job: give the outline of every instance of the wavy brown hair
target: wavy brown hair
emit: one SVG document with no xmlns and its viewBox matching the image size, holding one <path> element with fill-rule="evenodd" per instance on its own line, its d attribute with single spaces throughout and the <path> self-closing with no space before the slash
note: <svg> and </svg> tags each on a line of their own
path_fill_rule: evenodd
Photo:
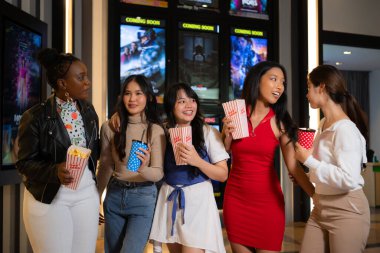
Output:
<svg viewBox="0 0 380 253">
<path fill-rule="evenodd" d="M 346 82 L 342 74 L 336 67 L 329 65 L 320 65 L 312 70 L 309 74 L 309 79 L 314 87 L 319 87 L 322 83 L 326 85 L 325 86 L 326 91 L 329 96 L 336 104 L 340 104 L 343 110 L 347 115 L 356 125 L 363 136 L 368 142 L 368 120 L 367 116 L 358 103 L 355 98 L 351 95 L 347 89 Z"/>
<path fill-rule="evenodd" d="M 127 87 L 130 82 L 135 81 L 139 85 L 141 90 L 147 98 L 146 106 L 143 112 L 145 115 L 148 126 L 147 131 L 147 140 L 149 144 L 152 133 L 152 125 L 155 124 L 162 125 L 157 107 L 157 103 L 156 98 L 153 92 L 151 83 L 145 76 L 141 75 L 131 75 L 125 79 L 118 100 L 116 107 L 116 111 L 120 118 L 120 131 L 115 133 L 114 138 L 115 147 L 119 156 L 119 159 L 122 160 L 126 155 L 125 149 L 126 145 L 126 133 L 128 124 L 129 114 L 124 104 L 123 99 L 124 94 Z"/>
</svg>

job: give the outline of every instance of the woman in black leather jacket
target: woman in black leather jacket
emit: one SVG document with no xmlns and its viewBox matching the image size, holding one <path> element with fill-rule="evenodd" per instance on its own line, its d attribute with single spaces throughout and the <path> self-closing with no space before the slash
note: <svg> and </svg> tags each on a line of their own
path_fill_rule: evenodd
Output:
<svg viewBox="0 0 380 253">
<path fill-rule="evenodd" d="M 44 49 L 39 53 L 38 58 L 41 64 L 45 67 L 48 83 L 54 90 L 54 94 L 44 102 L 33 107 L 23 114 L 19 128 L 19 149 L 16 167 L 23 176 L 26 189 L 24 194 L 23 215 L 25 226 L 34 252 L 95 252 L 98 228 L 99 196 L 96 188 L 95 173 L 99 152 L 98 117 L 92 105 L 84 100 L 88 99 L 91 84 L 88 78 L 86 65 L 72 54 L 59 54 L 55 49 Z M 87 164 L 75 190 L 69 187 L 75 179 L 66 167 L 66 153 L 71 144 L 90 149 L 91 153 Z"/>
</svg>

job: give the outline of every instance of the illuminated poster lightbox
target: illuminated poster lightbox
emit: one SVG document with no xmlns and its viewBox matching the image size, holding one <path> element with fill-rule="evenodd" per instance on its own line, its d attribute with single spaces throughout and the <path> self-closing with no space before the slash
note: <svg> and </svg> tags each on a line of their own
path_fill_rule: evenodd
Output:
<svg viewBox="0 0 380 253">
<path fill-rule="evenodd" d="M 179 24 L 179 33 L 178 76 L 179 81 L 190 84 L 193 89 L 198 95 L 201 100 L 219 100 L 219 48 L 218 44 L 219 36 L 219 25 L 202 24 L 181 22 Z"/>
<path fill-rule="evenodd" d="M 163 95 L 165 87 L 166 53 L 165 50 L 165 20 L 134 17 L 122 17 L 120 28 L 120 85 L 124 82 L 125 78 L 133 74 L 141 74 L 146 76 L 151 81 L 153 90 L 156 95 L 159 102 L 162 102 Z"/>
<path fill-rule="evenodd" d="M 166 0 L 120 0 L 120 2 L 124 3 L 140 5 L 150 6 L 157 7 L 167 8 L 168 6 L 168 1 Z"/>
<path fill-rule="evenodd" d="M 255 18 L 268 20 L 269 18 L 267 6 L 267 0 L 231 0 L 230 3 L 230 12 L 229 10 L 230 15 L 232 15 L 251 18 Z"/>
<path fill-rule="evenodd" d="M 240 98 L 241 96 L 244 80 L 249 69 L 253 66 L 259 62 L 267 60 L 268 43 L 268 39 L 266 37 L 266 33 L 263 31 L 252 30 L 243 28 L 232 28 L 230 38 L 231 42 L 230 61 L 230 76 L 231 84 L 229 94 L 229 99 Z"/>
<path fill-rule="evenodd" d="M 36 54 L 42 47 L 42 34 L 37 33 L 26 27 L 19 25 L 14 22 L 6 19 L 3 25 L 4 36 L 3 43 L 3 58 L 2 95 L 2 166 L 15 164 L 17 151 L 17 132 L 21 116 L 24 112 L 35 104 L 40 102 L 41 98 L 41 92 L 42 74 L 41 67 L 36 58 Z"/>
<path fill-rule="evenodd" d="M 219 0 L 179 0 L 177 7 L 179 8 L 194 10 L 206 10 L 219 11 Z"/>
</svg>

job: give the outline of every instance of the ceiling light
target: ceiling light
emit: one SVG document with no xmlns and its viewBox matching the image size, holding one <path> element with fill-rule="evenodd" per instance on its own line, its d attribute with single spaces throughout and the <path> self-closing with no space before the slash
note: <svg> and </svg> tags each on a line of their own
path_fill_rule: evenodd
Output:
<svg viewBox="0 0 380 253">
<path fill-rule="evenodd" d="M 347 55 L 351 55 L 351 51 L 344 51 L 343 54 Z"/>
<path fill-rule="evenodd" d="M 335 64 L 338 66 L 344 64 L 341 62 L 336 62 Z"/>
</svg>

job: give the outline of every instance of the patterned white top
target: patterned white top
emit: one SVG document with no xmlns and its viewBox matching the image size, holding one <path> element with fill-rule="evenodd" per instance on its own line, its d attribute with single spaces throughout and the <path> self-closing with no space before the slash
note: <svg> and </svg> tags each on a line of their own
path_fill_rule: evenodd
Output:
<svg viewBox="0 0 380 253">
<path fill-rule="evenodd" d="M 69 135 L 72 144 L 78 146 L 82 147 L 86 147 L 85 131 L 84 127 L 84 123 L 81 115 L 77 108 L 77 101 L 66 101 L 59 99 L 61 98 L 56 97 L 56 101 L 59 108 L 61 110 L 60 113 L 61 118 Z"/>
</svg>

